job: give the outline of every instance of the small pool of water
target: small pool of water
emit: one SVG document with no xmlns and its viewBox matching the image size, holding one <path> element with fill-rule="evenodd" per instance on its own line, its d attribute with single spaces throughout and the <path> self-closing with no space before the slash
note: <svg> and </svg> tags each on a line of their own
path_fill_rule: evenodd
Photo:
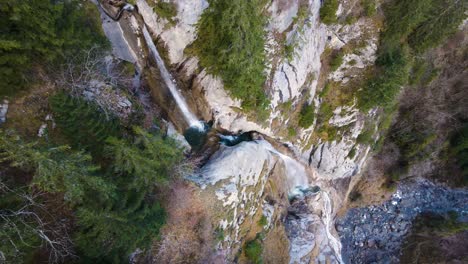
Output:
<svg viewBox="0 0 468 264">
<path fill-rule="evenodd" d="M 208 134 L 212 128 L 208 123 L 202 122 L 202 126 L 192 126 L 185 130 L 184 135 L 185 138 L 192 148 L 196 150 L 201 149 L 206 142 L 207 140 Z"/>
<path fill-rule="evenodd" d="M 247 141 L 251 141 L 253 140 L 252 133 L 250 132 L 245 132 L 238 135 L 226 135 L 219 133 L 218 134 L 220 141 L 221 144 L 228 146 L 234 146 L 242 142 Z"/>
<path fill-rule="evenodd" d="M 315 194 L 319 192 L 321 190 L 319 186 L 296 186 L 288 195 L 289 200 L 294 200 L 292 199 L 300 198 L 308 194 Z"/>
<path fill-rule="evenodd" d="M 204 147 L 204 145 L 214 141 L 220 144 L 231 147 L 245 141 L 252 141 L 259 138 L 259 134 L 254 131 L 244 132 L 237 134 L 226 133 L 226 131 L 223 131 L 212 128 L 211 124 L 204 122 L 199 123 L 203 125 L 192 126 L 185 130 L 184 136 L 187 141 L 194 150 L 198 150 Z M 213 137 L 216 137 L 216 140 L 213 140 Z"/>
</svg>

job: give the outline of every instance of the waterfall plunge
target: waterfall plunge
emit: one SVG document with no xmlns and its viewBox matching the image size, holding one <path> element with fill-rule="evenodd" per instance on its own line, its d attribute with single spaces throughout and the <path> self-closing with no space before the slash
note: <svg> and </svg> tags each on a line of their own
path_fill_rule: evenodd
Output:
<svg viewBox="0 0 468 264">
<path fill-rule="evenodd" d="M 202 122 L 198 120 L 195 116 L 190 110 L 187 104 L 177 88 L 175 82 L 165 66 L 164 62 L 160 56 L 150 34 L 145 25 L 143 28 L 143 34 L 146 42 L 148 46 L 151 51 L 160 71 L 162 77 L 183 115 L 190 128 L 191 127 L 195 127 L 200 130 L 204 130 L 204 126 Z"/>
<path fill-rule="evenodd" d="M 265 145 L 266 149 L 272 153 L 277 155 L 281 158 L 284 163 L 286 171 L 289 190 L 291 194 L 296 194 L 299 189 L 307 187 L 309 185 L 308 176 L 307 172 L 303 164 L 288 156 L 281 153 L 275 149 L 270 143 Z"/>
<path fill-rule="evenodd" d="M 172 78 L 159 54 L 150 34 L 148 31 L 146 25 L 143 28 L 143 34 L 146 42 L 153 55 L 165 83 L 169 89 L 178 106 L 182 112 L 185 119 L 189 126 L 190 127 L 194 127 L 200 130 L 204 130 L 204 124 L 197 119 L 190 111 L 187 104 L 177 88 L 175 83 Z M 283 161 L 287 170 L 289 189 L 294 192 L 294 190 L 308 185 L 308 178 L 304 166 L 297 161 L 281 153 L 268 144 L 267 150 L 279 156 Z"/>
</svg>

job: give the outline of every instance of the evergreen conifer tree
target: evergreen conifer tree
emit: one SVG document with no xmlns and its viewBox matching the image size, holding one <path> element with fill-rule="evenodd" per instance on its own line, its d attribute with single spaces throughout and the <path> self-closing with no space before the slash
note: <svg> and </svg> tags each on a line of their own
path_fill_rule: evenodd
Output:
<svg viewBox="0 0 468 264">
<path fill-rule="evenodd" d="M 54 115 L 55 121 L 63 134 L 70 140 L 70 144 L 75 148 L 89 150 L 95 157 L 99 157 L 104 146 L 106 138 L 113 136 L 121 136 L 121 130 L 119 122 L 117 118 L 111 115 L 107 115 L 100 110 L 98 106 L 81 98 L 69 96 L 63 92 L 59 92 L 50 98 L 50 105 Z"/>
</svg>

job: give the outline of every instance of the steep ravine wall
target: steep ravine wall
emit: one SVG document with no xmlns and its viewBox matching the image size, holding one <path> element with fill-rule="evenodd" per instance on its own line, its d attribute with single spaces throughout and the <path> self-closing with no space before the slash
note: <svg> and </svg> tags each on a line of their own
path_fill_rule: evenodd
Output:
<svg viewBox="0 0 468 264">
<path fill-rule="evenodd" d="M 268 156 L 260 156 L 261 151 L 256 152 L 255 158 L 260 158 L 256 165 L 265 164 L 259 172 L 245 171 L 234 171 L 220 181 L 221 187 L 217 180 L 213 184 L 199 183 L 208 186 L 202 192 L 222 214 L 218 216 L 219 225 L 227 232 L 218 246 L 232 249 L 231 254 L 235 254 L 252 235 L 250 231 L 258 219 L 260 211 L 276 223 L 267 234 L 277 233 L 281 236 L 280 240 L 287 241 L 285 231 L 289 232 L 290 239 L 305 239 L 307 251 L 297 249 L 294 244 L 289 249 L 292 263 L 301 263 L 311 259 L 318 259 L 336 262 L 340 259 L 334 251 L 337 246 L 330 244 L 330 235 L 334 235 L 333 218 L 342 196 L 346 191 L 346 185 L 337 191 L 328 181 L 352 176 L 357 173 L 365 161 L 369 148 L 355 143 L 364 126 L 364 118 L 352 105 L 336 111 L 330 122 L 348 128 L 348 132 L 338 139 L 329 141 L 311 140 L 315 125 L 300 130 L 296 137 L 287 139 L 276 134 L 291 121 L 283 113 L 289 111 L 279 106 L 290 101 L 293 108 L 305 102 L 312 103 L 318 110 L 322 101 L 317 91 L 327 78 L 336 78 L 323 70 L 322 59 L 326 46 L 344 45 L 349 41 L 360 37 L 361 27 L 367 27 L 366 21 L 358 21 L 356 27 L 330 28 L 319 22 L 320 0 L 307 1 L 307 22 L 302 25 L 294 25 L 294 17 L 298 15 L 299 1 L 292 1 L 286 5 L 280 0 L 271 2 L 268 6 L 270 17 L 268 28 L 268 48 L 269 64 L 267 68 L 271 113 L 268 122 L 260 124 L 251 119 L 239 109 L 240 101 L 234 99 L 224 90 L 222 79 L 209 74 L 199 66 L 197 57 L 188 57 L 183 51 L 196 37 L 195 24 L 208 4 L 205 0 L 182 0 L 174 1 L 177 8 L 177 17 L 175 25 L 168 25 L 168 20 L 158 17 L 146 0 L 136 0 L 138 14 L 125 13 L 119 22 L 113 22 L 103 16 L 104 29 L 117 56 L 134 63 L 143 71 L 143 82 L 150 87 L 156 102 L 162 106 L 180 133 L 184 129 L 175 106 L 166 92 L 162 89 L 156 68 L 148 62 L 149 52 L 142 36 L 142 28 L 145 23 L 155 40 L 164 60 L 176 79 L 190 107 L 200 119 L 215 121 L 214 125 L 234 132 L 255 130 L 272 137 L 285 141 L 290 140 L 289 146 L 303 162 L 317 171 L 313 181 L 332 192 L 328 203 L 324 193 L 313 195 L 299 203 L 299 218 L 289 219 L 290 226 L 299 226 L 300 230 L 284 229 L 283 225 L 289 204 L 285 190 L 277 189 L 285 184 L 285 171 L 281 169 L 282 165 Z M 294 56 L 290 60 L 269 47 L 284 45 L 274 38 L 275 34 L 285 34 L 288 43 L 296 42 Z M 210 165 L 224 167 L 222 156 L 238 152 L 237 148 L 218 151 L 218 155 L 204 169 L 204 176 L 211 175 L 218 177 L 221 173 L 208 173 Z M 371 61 L 372 54 L 359 52 L 362 63 L 357 64 L 360 68 Z M 277 197 L 275 204 L 281 205 L 274 212 L 267 214 L 271 197 Z M 350 67 L 339 67 L 341 76 L 346 76 Z M 236 164 L 235 169 L 249 168 L 251 159 L 245 165 Z M 235 157 L 239 159 L 249 159 L 248 151 L 242 154 Z M 338 31 L 342 35 L 340 44 L 334 43 Z M 357 154 L 352 158 L 348 154 L 353 148 Z M 236 181 L 225 185 L 228 178 Z M 297 219 L 306 222 L 294 224 Z M 228 255 L 228 259 L 233 260 L 234 255 Z M 304 234 L 303 238 L 297 233 Z"/>
<path fill-rule="evenodd" d="M 310 187 L 298 196 L 290 200 L 291 190 L 289 183 L 300 173 L 296 165 L 292 166 L 288 160 L 271 146 L 265 139 L 251 142 L 244 142 L 232 147 L 222 147 L 199 172 L 189 178 L 201 188 L 200 193 L 210 210 L 214 224 L 223 234 L 219 240 L 217 246 L 220 252 L 225 252 L 227 262 L 245 263 L 245 259 L 238 255 L 249 241 L 260 239 L 263 245 L 263 258 L 266 263 L 307 263 L 312 260 L 335 263 L 341 262 L 341 244 L 334 228 L 334 212 L 336 204 L 330 198 L 334 193 L 329 193 L 326 185 Z M 311 183 L 319 183 L 314 180 L 313 172 L 304 171 L 306 180 Z"/>
<path fill-rule="evenodd" d="M 223 231 L 216 244 L 227 262 L 247 262 L 243 253 L 246 242 L 256 239 L 258 233 L 263 235 L 263 258 L 266 263 L 342 262 L 339 252 L 340 245 L 334 225 L 336 212 L 350 196 L 350 188 L 371 154 L 371 143 L 358 139 L 366 131 L 378 131 L 376 124 L 380 122 L 380 113 L 374 109 L 364 113 L 357 109 L 356 97 L 344 98 L 342 90 L 357 89 L 375 61 L 381 20 L 358 15 L 347 21 L 347 17 L 360 12 L 358 0 L 341 0 L 337 13 L 341 21 L 331 26 L 323 25 L 319 20 L 320 0 L 273 0 L 265 7 L 270 19 L 267 28 L 267 77 L 266 88 L 271 103 L 269 119 L 261 122 L 241 110 L 241 102 L 230 97 L 219 77 L 210 75 L 200 66 L 196 57 L 186 54 L 185 50 L 196 38 L 196 23 L 209 3 L 205 0 L 173 0 L 177 11 L 175 23 L 170 23 L 153 11 L 153 0 L 136 0 L 138 14 L 125 13 L 122 20 L 114 22 L 103 16 L 103 26 L 117 57 L 135 63 L 143 72 L 144 84 L 150 87 L 156 102 L 163 107 L 179 132 L 185 128 L 170 96 L 162 89 L 157 67 L 148 62 L 149 53 L 142 36 L 142 26 L 146 24 L 166 64 L 177 81 L 182 94 L 197 117 L 206 121 L 214 121 L 214 126 L 234 132 L 255 130 L 284 143 L 291 155 L 310 167 L 309 183 L 320 187 L 321 191 L 313 190 L 293 200 L 288 199 L 286 164 L 275 154 L 267 151 L 262 142 L 246 142 L 234 147 L 221 147 L 196 176 L 190 179 L 200 187 L 200 194 L 213 211 L 213 225 Z M 369 259 L 382 260 L 396 260 L 388 252 L 398 252 L 398 241 L 406 235 L 417 212 L 412 207 L 422 208 L 439 193 L 453 200 L 451 195 L 425 183 L 398 187 L 398 192 L 383 204 L 349 211 L 337 224 L 343 247 L 345 262 L 364 262 Z M 319 116 L 324 103 L 334 103 L 330 117 L 319 125 L 316 117 L 308 128 L 298 128 L 295 115 L 304 103 L 314 106 L 315 117 Z M 341 63 L 332 68 L 329 60 L 338 53 L 343 53 Z M 296 18 L 305 5 L 307 9 L 305 22 L 299 25 Z M 291 57 L 284 56 L 284 45 L 294 45 L 294 51 Z M 335 129 L 336 136 L 330 137 L 329 131 L 323 135 L 324 124 Z M 327 84 L 332 84 L 332 94 L 327 98 L 322 94 Z M 389 244 L 381 243 L 374 237 L 381 236 L 388 238 Z M 394 214 L 398 210 L 408 211 L 407 218 Z M 264 227 L 258 224 L 263 215 L 268 221 Z M 288 128 L 294 128 L 294 136 L 286 133 Z M 453 206 L 442 200 L 441 208 Z M 459 196 L 466 201 L 466 192 Z M 374 137 L 372 144 L 379 139 Z M 384 254 L 382 248 L 388 251 Z"/>
<path fill-rule="evenodd" d="M 198 59 L 183 52 L 196 38 L 196 29 L 195 25 L 208 3 L 204 0 L 189 1 L 185 0 L 173 1 L 177 9 L 176 24 L 172 25 L 165 19 L 160 17 L 154 12 L 150 1 L 137 0 L 138 10 L 153 36 L 159 40 L 160 47 L 167 51 L 166 62 L 180 82 L 190 105 L 200 118 L 215 121 L 215 126 L 235 132 L 254 130 L 283 141 L 290 141 L 300 155 L 325 178 L 339 178 L 354 175 L 365 160 L 369 148 L 356 144 L 356 139 L 364 128 L 364 115 L 360 113 L 352 106 L 336 109 L 329 123 L 339 128 L 344 128 L 347 132 L 335 140 L 327 141 L 312 139 L 314 125 L 304 129 L 295 127 L 298 131 L 297 136 L 292 138 L 283 136 L 286 128 L 295 122 L 284 113 L 296 109 L 305 102 L 313 103 L 317 112 L 322 102 L 316 90 L 323 88 L 323 84 L 327 79 L 345 83 L 360 76 L 356 71 L 372 64 L 375 59 L 376 39 L 377 31 L 367 19 L 360 19 L 354 24 L 329 27 L 319 22 L 320 0 L 307 0 L 307 18 L 304 24 L 294 24 L 301 0 L 284 1 L 274 0 L 266 7 L 270 17 L 267 32 L 267 88 L 271 102 L 268 121 L 259 123 L 240 110 L 241 102 L 230 97 L 224 88 L 221 78 L 209 74 L 198 65 Z M 325 48 L 338 49 L 347 44 L 362 39 L 366 45 L 345 57 L 343 65 L 330 75 L 323 68 L 322 61 Z M 292 58 L 287 58 L 280 51 L 285 44 L 276 38 L 277 34 L 285 34 L 287 44 L 296 46 Z M 291 103 L 291 109 L 282 109 L 281 104 Z M 350 5 L 357 1 L 343 1 L 343 5 Z M 352 148 L 356 154 L 352 157 L 348 156 Z M 350 61 L 357 62 L 354 66 Z"/>
<path fill-rule="evenodd" d="M 268 44 L 266 48 L 268 56 L 267 79 L 267 88 L 271 101 L 269 118 L 267 122 L 257 123 L 246 113 L 240 112 L 241 102 L 230 97 L 223 87 L 223 83 L 220 78 L 209 74 L 199 66 L 197 58 L 186 55 L 183 51 L 197 38 L 195 25 L 208 3 L 203 0 L 189 1 L 184 0 L 174 1 L 177 10 L 176 25 L 169 25 L 166 19 L 158 17 L 148 1 L 137 0 L 138 17 L 125 13 L 119 22 L 110 21 L 103 13 L 104 29 L 113 46 L 114 52 L 118 57 L 136 63 L 143 69 L 147 66 L 146 60 L 149 55 L 141 33 L 141 24 L 145 23 L 152 34 L 166 62 L 191 108 L 199 118 L 208 121 L 213 120 L 215 126 L 234 132 L 255 130 L 282 141 L 289 141 L 292 148 L 324 178 L 331 179 L 353 176 L 361 169 L 369 150 L 365 145 L 355 143 L 357 138 L 364 128 L 366 116 L 355 109 L 353 105 L 337 108 L 329 122 L 333 126 L 344 131 L 335 139 L 329 140 L 317 139 L 314 133 L 315 124 L 308 128 L 298 128 L 286 113 L 296 111 L 302 103 L 308 102 L 314 105 L 317 113 L 323 101 L 317 91 L 329 80 L 337 81 L 336 75 L 342 76 L 341 82 L 345 83 L 354 78 L 359 78 L 357 71 L 373 63 L 376 46 L 376 30 L 368 20 L 360 19 L 355 24 L 327 27 L 319 21 L 320 0 L 310 0 L 307 4 L 308 15 L 307 20 L 303 25 L 294 24 L 294 18 L 297 17 L 299 1 L 291 1 L 286 5 L 281 1 L 272 1 L 267 10 L 270 15 L 269 24 L 267 28 Z M 339 48 L 362 38 L 367 45 L 344 57 L 344 64 L 331 74 L 322 64 L 324 50 Z M 173 120 L 180 120 L 175 106 L 171 104 L 170 96 L 153 80 L 158 70 L 150 69 L 143 76 L 155 97 Z M 286 43 L 296 43 L 292 59 L 285 58 L 285 55 L 278 51 L 284 44 L 273 37 L 279 34 L 286 34 Z M 283 135 L 287 129 L 297 130 L 297 135 L 291 138 Z M 286 103 L 290 104 L 292 109 L 284 109 L 280 106 Z M 175 125 L 181 133 L 184 128 L 176 121 Z M 357 61 L 356 65 L 350 65 L 350 60 Z M 348 155 L 352 150 L 356 155 Z"/>
</svg>

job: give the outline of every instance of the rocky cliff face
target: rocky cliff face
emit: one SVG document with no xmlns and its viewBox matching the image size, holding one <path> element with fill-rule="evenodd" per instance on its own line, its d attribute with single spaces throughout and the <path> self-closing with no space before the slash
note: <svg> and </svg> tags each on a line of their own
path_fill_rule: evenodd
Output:
<svg viewBox="0 0 468 264">
<path fill-rule="evenodd" d="M 138 66 L 157 103 L 164 104 L 170 120 L 181 133 L 184 127 L 179 124 L 174 105 L 170 104 L 161 86 L 154 66 L 147 62 L 148 50 L 142 35 L 142 29 L 145 25 L 152 35 L 168 68 L 176 78 L 182 93 L 197 116 L 206 121 L 214 121 L 214 127 L 231 131 L 257 131 L 287 144 L 290 155 L 298 159 L 300 169 L 288 167 L 288 161 L 266 141 L 245 142 L 233 147 L 222 146 L 198 172 L 188 178 L 198 186 L 200 195 L 211 210 L 212 221 L 217 231 L 216 247 L 228 261 L 247 262 L 243 250 L 248 242 L 260 239 L 264 245 L 263 258 L 266 263 L 292 263 L 362 261 L 378 242 L 374 237 L 382 233 L 371 228 L 391 208 L 395 209 L 394 199 L 379 207 L 364 210 L 371 210 L 372 216 L 353 210 L 339 224 L 339 233 L 344 243 L 344 251 L 352 252 L 341 258 L 341 245 L 334 230 L 334 218 L 339 206 L 347 196 L 350 179 L 363 168 L 371 150 L 370 143 L 377 140 L 373 135 L 378 129 L 380 113 L 375 109 L 365 113 L 358 110 L 354 92 L 362 85 L 361 81 L 375 62 L 381 19 L 362 16 L 355 20 L 347 21 L 361 1 L 353 0 L 339 1 L 338 15 L 343 23 L 327 26 L 319 21 L 320 0 L 272 0 L 265 8 L 269 16 L 267 29 L 267 46 L 266 90 L 271 103 L 267 120 L 260 120 L 241 110 L 241 102 L 231 97 L 224 88 L 222 79 L 210 74 L 200 66 L 198 58 L 185 52 L 196 38 L 196 24 L 204 10 L 210 4 L 205 0 L 180 0 L 172 1 L 177 11 L 172 20 L 158 16 L 152 0 L 136 0 L 138 14 L 126 14 L 118 23 L 104 19 L 104 28 L 117 56 Z M 307 128 L 298 126 L 297 116 L 303 105 L 312 105 L 315 117 Z M 316 185 L 320 187 L 300 191 L 293 200 L 290 196 L 300 173 L 306 175 L 304 185 Z M 409 214 L 403 227 L 395 227 L 396 235 L 382 234 L 392 240 L 398 239 L 408 231 L 406 224 L 415 214 Z M 293 47 L 293 53 L 285 54 L 285 46 Z M 413 191 L 403 196 L 409 199 L 418 193 Z M 351 228 L 364 224 L 363 230 Z M 363 139 L 365 133 L 370 134 L 367 139 Z M 302 14 L 306 19 L 297 19 Z M 384 217 L 387 222 L 395 221 Z M 173 128 L 170 133 L 177 135 Z M 385 256 L 376 260 L 390 258 Z M 408 205 L 403 210 L 410 210 Z"/>
<path fill-rule="evenodd" d="M 341 246 L 339 240 L 335 237 L 333 220 L 334 206 L 329 194 L 317 186 L 299 191 L 298 195 L 291 199 L 291 193 L 298 192 L 291 187 L 298 176 L 300 164 L 294 164 L 277 151 L 265 140 L 250 142 L 244 142 L 234 147 L 222 147 L 201 170 L 198 174 L 189 178 L 201 187 L 200 194 L 208 205 L 215 226 L 222 230 L 222 235 L 217 244 L 220 251 L 227 253 L 227 260 L 243 262 L 242 256 L 239 260 L 234 256 L 244 247 L 247 242 L 260 238 L 263 242 L 263 259 L 269 263 L 306 263 L 312 260 L 339 262 Z M 308 173 L 304 170 L 309 182 L 313 182 L 313 173 Z"/>
<path fill-rule="evenodd" d="M 262 232 L 266 234 L 274 233 L 283 228 L 282 221 L 287 212 L 288 202 L 288 190 L 285 184 L 287 180 L 284 165 L 279 158 L 269 151 L 270 145 L 267 141 L 245 142 L 231 148 L 227 147 L 217 152 L 198 174 L 190 178 L 200 186 L 202 195 L 212 209 L 213 221 L 223 235 L 219 239 L 218 245 L 219 249 L 226 251 L 229 259 L 233 260 L 235 256 L 246 241 L 255 239 L 256 234 Z M 289 244 L 280 245 L 272 242 L 271 246 L 281 247 L 287 249 Z M 275 238 L 285 241 L 285 237 L 280 237 Z M 264 223 L 259 223 L 261 218 L 265 219 Z M 273 258 L 279 258 L 282 256 L 269 256 Z M 283 230 L 282 236 L 286 235 Z"/>
<path fill-rule="evenodd" d="M 183 93 L 193 110 L 203 119 L 215 121 L 215 126 L 235 132 L 256 130 L 266 135 L 285 140 L 283 136 L 276 136 L 286 129 L 284 125 L 295 122 L 282 114 L 282 105 L 289 102 L 292 112 L 304 103 L 314 104 L 317 110 L 322 102 L 317 92 L 319 85 L 327 79 L 327 70 L 322 69 L 322 60 L 326 45 L 344 46 L 346 42 L 360 37 L 354 29 L 329 28 L 319 21 L 320 0 L 301 1 L 273 1 L 266 7 L 269 14 L 267 49 L 268 58 L 267 77 L 268 92 L 271 100 L 270 115 L 267 122 L 257 122 L 246 113 L 236 110 L 241 108 L 241 101 L 229 97 L 220 78 L 209 74 L 199 66 L 197 58 L 183 53 L 196 37 L 195 25 L 203 11 L 209 4 L 205 1 L 174 1 L 178 13 L 172 23 L 153 12 L 152 1 L 138 0 L 136 4 L 139 15 L 125 14 L 119 22 L 111 21 L 103 16 L 104 29 L 114 48 L 114 52 L 118 57 L 136 64 L 143 73 L 159 103 L 166 102 L 160 88 L 151 79 L 159 79 L 152 69 L 147 71 L 148 48 L 142 36 L 142 28 L 145 24 L 156 40 L 166 62 L 184 89 Z M 293 263 L 316 258 L 338 261 L 339 248 L 330 242 L 334 212 L 329 201 L 327 205 L 322 194 L 314 199 L 302 199 L 304 206 L 297 212 L 298 218 L 289 218 L 287 228 L 283 224 L 289 205 L 288 196 L 288 170 L 284 161 L 265 147 L 254 143 L 244 143 L 234 148 L 222 148 L 200 172 L 200 176 L 190 178 L 201 186 L 201 191 L 220 213 L 215 218 L 224 234 L 218 245 L 220 249 L 230 249 L 230 260 L 256 232 L 251 230 L 262 214 L 269 220 L 265 232 L 268 240 L 268 234 L 279 234 L 284 241 L 291 241 L 291 247 L 281 244 L 282 252 L 288 247 Z M 356 139 L 363 127 L 363 122 L 352 106 L 336 112 L 330 122 L 338 126 L 348 126 L 350 132 L 340 139 L 328 141 L 312 140 L 311 135 L 315 125 L 302 129 L 291 140 L 290 148 L 297 153 L 297 157 L 317 171 L 317 176 L 313 173 L 307 181 L 312 183 L 312 178 L 325 180 L 352 176 L 364 160 L 368 150 L 364 147 L 354 147 Z M 282 44 L 295 46 L 292 56 L 287 57 L 280 52 Z M 367 52 L 361 55 L 356 67 L 362 68 L 365 62 L 373 60 Z M 306 19 L 300 23 L 294 23 L 301 8 L 306 10 Z M 338 68 L 341 76 L 346 76 L 351 66 Z M 335 31 L 341 34 L 341 42 L 336 44 Z M 329 221 L 323 219 L 324 211 L 327 206 Z M 357 155 L 349 157 L 348 153 L 354 148 Z M 172 120 L 180 131 L 176 117 L 172 116 Z M 278 39 L 277 35 L 284 35 L 286 40 Z M 270 246 L 277 247 L 278 243 L 269 243 Z M 265 252 L 275 252 L 265 248 Z M 168 108 L 169 117 L 172 111 Z M 289 177 L 295 177 L 294 172 Z"/>
<path fill-rule="evenodd" d="M 238 110 L 241 106 L 241 101 L 231 98 L 224 88 L 221 78 L 209 74 L 198 65 L 198 59 L 183 52 L 197 38 L 195 25 L 203 11 L 209 5 L 205 0 L 189 1 L 174 1 L 177 8 L 176 23 L 172 25 L 167 19 L 159 17 L 153 10 L 151 1 L 137 0 L 138 10 L 153 36 L 158 39 L 161 48 L 167 52 L 167 62 L 189 92 L 185 94 L 193 109 L 197 111 L 198 116 L 206 120 L 214 120 L 216 126 L 235 132 L 255 130 L 284 141 L 289 139 L 302 155 L 303 159 L 324 176 L 331 178 L 347 177 L 356 173 L 366 156 L 368 149 L 364 146 L 356 145 L 356 139 L 364 127 L 364 116 L 351 105 L 335 109 L 333 117 L 329 121 L 330 125 L 344 129 L 339 138 L 326 140 L 313 138 L 314 125 L 308 128 L 296 128 L 299 133 L 293 137 L 284 136 L 288 126 L 295 127 L 292 117 L 283 116 L 284 109 L 280 106 L 287 104 L 292 108 L 286 111 L 295 111 L 304 103 L 313 103 L 317 113 L 323 101 L 317 93 L 317 89 L 322 89 L 325 82 L 331 81 L 345 84 L 361 75 L 363 69 L 372 64 L 375 59 L 377 29 L 369 19 L 363 18 L 350 25 L 339 25 L 328 27 L 319 22 L 319 12 L 321 4 L 320 0 L 300 1 L 273 1 L 266 7 L 270 16 L 267 28 L 268 36 L 266 49 L 268 54 L 267 81 L 267 88 L 271 102 L 268 121 L 258 122 L 248 114 Z M 354 42 L 360 42 L 359 47 L 354 47 L 350 53 L 345 55 L 342 65 L 332 72 L 323 65 L 325 46 L 330 50 L 351 46 L 356 46 Z M 300 23 L 295 20 L 301 7 L 306 9 L 306 19 Z M 291 56 L 285 56 L 282 45 L 290 45 L 295 48 Z M 110 37 L 116 50 L 127 42 Z M 121 58 L 127 58 L 126 53 L 138 55 L 138 48 L 130 45 L 131 52 L 122 52 Z M 347 155 L 354 147 L 355 157 Z M 354 3 L 343 2 L 344 8 Z M 277 35 L 285 35 L 285 40 L 278 38 Z"/>
</svg>

